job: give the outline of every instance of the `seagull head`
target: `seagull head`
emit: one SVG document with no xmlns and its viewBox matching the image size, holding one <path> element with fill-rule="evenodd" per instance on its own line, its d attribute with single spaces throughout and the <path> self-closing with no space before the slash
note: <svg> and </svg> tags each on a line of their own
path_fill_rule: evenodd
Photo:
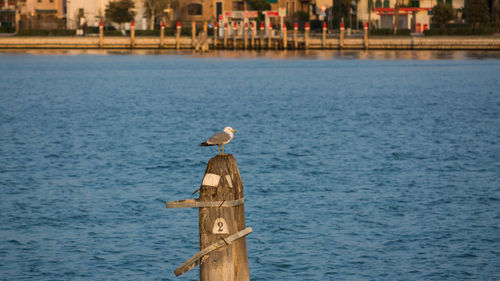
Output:
<svg viewBox="0 0 500 281">
<path fill-rule="evenodd" d="M 237 131 L 235 130 L 230 127 L 225 127 L 224 130 L 225 132 L 231 134 L 229 133 L 234 133 Z"/>
</svg>

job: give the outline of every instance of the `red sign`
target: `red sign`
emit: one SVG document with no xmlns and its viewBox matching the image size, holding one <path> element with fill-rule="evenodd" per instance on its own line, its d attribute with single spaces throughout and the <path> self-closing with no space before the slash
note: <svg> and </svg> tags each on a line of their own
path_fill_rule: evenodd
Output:
<svg viewBox="0 0 500 281">
<path fill-rule="evenodd" d="M 258 11 L 245 11 L 244 13 L 244 17 L 247 18 L 254 18 L 258 17 Z"/>
</svg>

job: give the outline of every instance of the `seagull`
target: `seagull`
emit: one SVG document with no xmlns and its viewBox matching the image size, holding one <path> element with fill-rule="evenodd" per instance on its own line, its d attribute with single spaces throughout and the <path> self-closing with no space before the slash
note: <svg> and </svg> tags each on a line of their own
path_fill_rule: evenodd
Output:
<svg viewBox="0 0 500 281">
<path fill-rule="evenodd" d="M 212 146 L 217 145 L 218 147 L 218 155 L 225 155 L 224 152 L 224 145 L 228 143 L 232 140 L 233 136 L 233 133 L 237 131 L 235 130 L 230 127 L 225 127 L 224 130 L 219 132 L 215 134 L 209 138 L 204 142 L 199 144 L 201 146 Z M 220 154 L 220 149 L 222 145 L 222 154 Z"/>
</svg>

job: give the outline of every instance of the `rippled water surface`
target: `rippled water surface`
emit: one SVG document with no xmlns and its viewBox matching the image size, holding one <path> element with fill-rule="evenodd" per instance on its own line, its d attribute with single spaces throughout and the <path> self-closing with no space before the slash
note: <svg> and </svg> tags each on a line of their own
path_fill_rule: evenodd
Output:
<svg viewBox="0 0 500 281">
<path fill-rule="evenodd" d="M 198 143 L 228 124 L 239 131 L 225 150 L 237 158 L 245 189 L 246 224 L 255 230 L 247 238 L 251 280 L 500 280 L 500 53 L 462 52 L 360 52 L 277 55 L 228 55 L 145 54 L 63 53 L 37 53 L 0 53 L 0 280 L 199 280 L 198 268 L 176 279 L 173 270 L 198 251 L 198 212 L 194 209 L 165 209 L 165 201 L 187 199 L 199 187 L 207 162 L 216 152 L 216 148 L 198 147 Z"/>
</svg>

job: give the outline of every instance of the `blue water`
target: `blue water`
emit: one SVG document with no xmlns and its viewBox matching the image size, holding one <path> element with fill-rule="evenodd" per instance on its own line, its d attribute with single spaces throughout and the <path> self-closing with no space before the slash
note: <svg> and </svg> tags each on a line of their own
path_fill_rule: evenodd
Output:
<svg viewBox="0 0 500 281">
<path fill-rule="evenodd" d="M 208 160 L 217 153 L 214 147 L 197 147 L 198 143 L 227 125 L 239 130 L 225 152 L 235 155 L 244 182 L 246 222 L 255 231 L 247 237 L 251 280 L 500 280 L 500 53 L 454 52 L 386 52 L 312 53 L 308 56 L 271 54 L 224 58 L 225 53 L 202 56 L 188 54 L 68 53 L 29 54 L 0 52 L 0 280 L 199 280 L 198 267 L 177 278 L 172 271 L 198 251 L 198 212 L 194 209 L 165 209 L 165 201 L 187 199 L 199 187 Z"/>
</svg>

